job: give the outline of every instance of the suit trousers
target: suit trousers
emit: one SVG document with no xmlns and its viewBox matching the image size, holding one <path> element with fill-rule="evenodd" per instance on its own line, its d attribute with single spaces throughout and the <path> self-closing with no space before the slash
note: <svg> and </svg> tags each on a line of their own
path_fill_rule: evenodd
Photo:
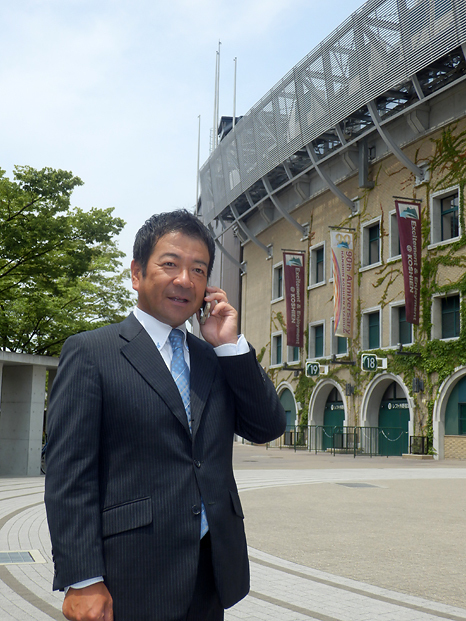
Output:
<svg viewBox="0 0 466 621">
<path fill-rule="evenodd" d="M 221 604 L 216 587 L 215 582 L 212 561 L 212 554 L 210 537 L 210 533 L 208 532 L 200 541 L 200 553 L 198 571 L 193 598 L 188 614 L 185 621 L 223 621 L 224 617 L 224 610 Z"/>
</svg>

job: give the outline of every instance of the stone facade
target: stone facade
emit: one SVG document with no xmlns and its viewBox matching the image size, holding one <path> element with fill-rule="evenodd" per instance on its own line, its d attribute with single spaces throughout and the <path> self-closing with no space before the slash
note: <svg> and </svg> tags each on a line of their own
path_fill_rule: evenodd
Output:
<svg viewBox="0 0 466 621">
<path fill-rule="evenodd" d="M 464 312 L 463 280 L 466 261 L 466 244 L 464 214 L 465 145 L 466 122 L 465 117 L 436 129 L 403 147 L 410 160 L 429 168 L 428 179 L 418 185 L 413 174 L 391 154 L 370 161 L 369 179 L 375 183 L 372 189 L 359 188 L 357 171 L 338 186 L 345 195 L 358 200 L 359 210 L 354 216 L 345 204 L 329 191 L 312 196 L 291 214 L 299 224 L 310 224 L 309 239 L 303 239 L 298 230 L 283 218 L 270 226 L 257 237 L 264 246 L 273 246 L 273 257 L 267 260 L 261 247 L 248 241 L 243 247 L 243 259 L 247 264 L 247 273 L 242 276 L 242 330 L 256 349 L 262 364 L 273 378 L 278 391 L 288 390 L 293 393 L 296 411 L 290 414 L 289 421 L 295 416 L 302 424 L 325 425 L 325 405 L 330 397 L 343 405 L 345 426 L 378 426 L 382 401 L 404 401 L 409 415 L 408 435 L 428 435 L 434 443 L 436 453 L 446 457 L 466 458 L 466 440 L 461 437 L 445 437 L 444 447 L 439 447 L 433 434 L 433 415 L 440 385 L 448 375 L 449 365 L 464 362 L 466 376 L 466 360 L 449 360 L 449 347 L 454 358 L 466 328 L 461 321 L 461 333 L 450 339 L 442 335 L 442 298 L 456 296 L 461 307 L 460 314 Z M 398 252 L 394 197 L 416 198 L 422 202 L 422 242 L 421 321 L 419 326 L 413 326 L 411 342 L 403 345 L 403 351 L 410 351 L 412 355 L 398 354 L 400 309 L 404 308 L 404 289 L 401 257 Z M 356 302 L 353 317 L 353 339 L 349 340 L 346 354 L 338 354 L 333 329 L 333 287 L 329 226 L 353 229 L 356 262 L 354 295 Z M 282 249 L 305 251 L 307 291 L 305 347 L 299 352 L 299 360 L 293 360 L 286 347 L 286 313 L 284 297 L 277 293 L 277 272 L 282 264 Z M 435 211 L 442 196 L 457 194 L 459 231 L 452 236 L 438 242 L 439 217 Z M 308 379 L 302 371 L 306 361 L 315 358 L 313 335 L 316 325 L 323 328 L 323 350 L 318 362 L 329 367 L 328 375 Z M 361 352 L 374 349 L 378 357 L 387 359 L 387 369 L 372 373 L 361 370 Z M 379 258 L 367 265 L 368 229 L 379 225 Z M 380 342 L 376 348 L 370 347 L 367 322 L 368 313 L 378 314 Z M 324 268 L 321 282 L 313 282 L 315 251 L 323 247 Z M 423 380 L 424 392 L 413 392 L 413 379 Z M 281 352 L 273 351 L 281 335 Z M 436 341 L 442 344 L 436 349 L 431 344 Z M 445 148 L 452 148 L 450 156 L 445 153 Z M 393 394 L 386 392 L 394 385 Z"/>
<path fill-rule="evenodd" d="M 466 436 L 445 436 L 445 457 L 455 459 L 466 459 Z"/>
</svg>

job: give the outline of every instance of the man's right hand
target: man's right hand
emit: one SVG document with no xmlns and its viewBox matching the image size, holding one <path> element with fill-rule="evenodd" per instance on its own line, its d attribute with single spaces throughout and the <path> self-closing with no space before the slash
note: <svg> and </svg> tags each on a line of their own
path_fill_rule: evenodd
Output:
<svg viewBox="0 0 466 621">
<path fill-rule="evenodd" d="M 70 621 L 113 621 L 113 600 L 107 588 L 102 581 L 80 589 L 69 588 L 64 600 L 62 610 L 65 617 Z"/>
</svg>

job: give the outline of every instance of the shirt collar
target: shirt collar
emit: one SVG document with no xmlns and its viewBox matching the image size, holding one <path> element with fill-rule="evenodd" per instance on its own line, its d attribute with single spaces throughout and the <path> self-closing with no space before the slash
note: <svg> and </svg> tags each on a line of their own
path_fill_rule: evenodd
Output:
<svg viewBox="0 0 466 621">
<path fill-rule="evenodd" d="M 154 317 L 143 311 L 137 306 L 133 309 L 133 313 L 138 320 L 142 325 L 154 342 L 159 350 L 164 347 L 168 339 L 168 337 L 172 329 L 172 327 L 158 320 Z M 186 331 L 187 333 L 185 322 L 183 324 L 177 327 L 185 336 L 184 341 L 186 345 Z"/>
</svg>

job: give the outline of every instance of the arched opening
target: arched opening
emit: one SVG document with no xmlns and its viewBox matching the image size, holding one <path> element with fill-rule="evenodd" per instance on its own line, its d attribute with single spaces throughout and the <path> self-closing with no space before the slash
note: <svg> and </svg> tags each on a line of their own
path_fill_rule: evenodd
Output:
<svg viewBox="0 0 466 621">
<path fill-rule="evenodd" d="M 373 428 L 373 431 L 366 431 L 364 435 L 365 441 L 370 444 L 370 450 L 385 455 L 400 455 L 408 452 L 409 437 L 412 433 L 411 403 L 408 398 L 408 392 L 401 378 L 393 374 L 380 374 L 370 383 L 362 401 L 361 414 L 361 426 Z"/>
<path fill-rule="evenodd" d="M 463 425 L 459 420 L 463 418 L 465 393 L 464 383 L 466 380 L 466 367 L 458 367 L 442 384 L 439 389 L 437 398 L 434 405 L 433 416 L 433 444 L 435 455 L 438 459 L 457 457 L 466 458 L 466 435 L 458 432 L 463 431 Z"/>
<path fill-rule="evenodd" d="M 459 436 L 466 435 L 466 375 L 456 383 L 451 393 L 446 406 L 445 415 L 445 436 Z"/>
<path fill-rule="evenodd" d="M 346 399 L 340 391 L 340 387 L 334 380 L 323 380 L 317 384 L 311 396 L 308 414 L 309 424 L 314 425 L 323 426 L 325 423 L 325 416 L 327 403 L 341 403 L 344 415 L 343 421 L 346 419 L 347 406 Z"/>
<path fill-rule="evenodd" d="M 342 429 L 345 424 L 347 409 L 346 397 L 341 392 L 341 387 L 333 380 L 323 380 L 317 384 L 312 394 L 309 405 L 309 413 L 308 417 L 310 426 L 312 427 L 311 432 L 310 447 L 317 450 L 326 450 L 333 447 L 334 437 L 334 432 Z"/>
<path fill-rule="evenodd" d="M 462 376 L 456 383 L 452 389 L 445 408 L 445 425 L 444 450 L 446 458 L 455 458 L 466 459 L 466 376 Z"/>
</svg>

